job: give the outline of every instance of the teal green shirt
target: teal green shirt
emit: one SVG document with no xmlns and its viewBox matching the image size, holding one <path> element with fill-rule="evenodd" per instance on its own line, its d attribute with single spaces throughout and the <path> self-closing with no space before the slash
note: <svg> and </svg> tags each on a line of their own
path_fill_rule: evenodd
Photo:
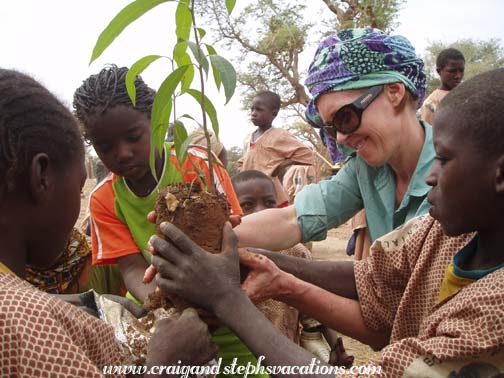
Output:
<svg viewBox="0 0 504 378">
<path fill-rule="evenodd" d="M 395 210 L 395 192 L 396 186 L 395 175 L 392 169 L 388 164 L 380 167 L 371 167 L 358 155 L 350 158 L 339 172 L 329 180 L 306 186 L 295 198 L 294 204 L 302 234 L 302 242 L 324 240 L 327 236 L 327 231 L 344 223 L 364 207 L 366 214 L 369 236 L 371 242 L 396 228 L 415 216 L 427 213 L 430 206 L 426 198 L 430 188 L 425 182 L 425 178 L 433 162 L 435 155 L 432 139 L 432 127 L 424 122 L 425 138 L 423 147 L 416 167 L 405 195 L 399 207 Z"/>
</svg>

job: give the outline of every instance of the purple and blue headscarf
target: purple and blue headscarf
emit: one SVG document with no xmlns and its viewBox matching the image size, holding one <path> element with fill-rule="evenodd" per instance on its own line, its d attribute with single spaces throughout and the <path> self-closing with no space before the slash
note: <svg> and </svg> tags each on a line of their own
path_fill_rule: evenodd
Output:
<svg viewBox="0 0 504 378">
<path fill-rule="evenodd" d="M 405 86 L 418 100 L 419 107 L 422 104 L 426 88 L 426 76 L 422 59 L 416 56 L 415 49 L 407 39 L 401 36 L 390 36 L 377 29 L 365 28 L 361 29 L 349 29 L 343 30 L 321 42 L 317 50 L 313 61 L 310 66 L 305 84 L 313 96 L 306 109 L 306 116 L 309 123 L 315 127 L 321 127 L 323 122 L 315 103 L 320 95 L 329 92 L 358 89 L 397 82 L 402 82 Z"/>
</svg>

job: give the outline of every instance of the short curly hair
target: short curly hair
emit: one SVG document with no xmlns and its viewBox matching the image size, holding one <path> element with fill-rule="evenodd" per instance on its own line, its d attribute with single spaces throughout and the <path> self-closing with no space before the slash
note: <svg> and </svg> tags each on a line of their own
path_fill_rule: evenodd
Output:
<svg viewBox="0 0 504 378">
<path fill-rule="evenodd" d="M 504 68 L 499 68 L 476 76 L 462 83 L 448 93 L 441 103 L 436 113 L 449 115 L 451 122 L 467 137 L 476 143 L 483 156 L 494 156 L 504 153 Z"/>
<path fill-rule="evenodd" d="M 264 100 L 270 108 L 271 109 L 275 111 L 279 111 L 281 106 L 281 100 L 280 96 L 276 93 L 271 91 L 262 91 L 255 94 L 253 98 L 260 98 Z"/>
<path fill-rule="evenodd" d="M 41 84 L 29 76 L 14 70 L 0 69 L 0 194 L 14 191 L 21 181 L 29 168 L 34 155 L 38 153 L 46 153 L 55 167 L 62 170 L 68 166 L 69 162 L 74 162 L 75 157 L 83 145 L 77 122 L 70 111 L 51 93 Z"/>
<path fill-rule="evenodd" d="M 441 51 L 438 55 L 436 59 L 436 68 L 440 70 L 441 70 L 447 65 L 449 60 L 463 60 L 465 63 L 465 58 L 463 54 L 458 50 L 454 48 L 449 48 Z"/>
</svg>

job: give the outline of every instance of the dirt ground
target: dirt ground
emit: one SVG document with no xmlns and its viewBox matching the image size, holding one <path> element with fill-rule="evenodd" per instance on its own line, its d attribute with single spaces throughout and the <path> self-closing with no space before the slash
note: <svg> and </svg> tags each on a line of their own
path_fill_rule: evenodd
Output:
<svg viewBox="0 0 504 378">
<path fill-rule="evenodd" d="M 353 258 L 346 255 L 346 247 L 347 241 L 351 234 L 351 229 L 349 224 L 344 224 L 338 228 L 330 231 L 326 240 L 319 242 L 314 242 L 312 248 L 312 252 L 314 259 L 323 260 L 352 260 Z M 347 353 L 355 356 L 355 360 L 354 365 L 362 365 L 369 361 L 375 360 L 379 357 L 379 353 L 376 353 L 366 345 L 362 344 L 355 340 L 342 335 Z M 96 184 L 96 179 L 88 179 L 83 189 L 81 199 L 81 212 L 77 224 L 78 228 L 85 216 L 89 195 Z"/>
</svg>

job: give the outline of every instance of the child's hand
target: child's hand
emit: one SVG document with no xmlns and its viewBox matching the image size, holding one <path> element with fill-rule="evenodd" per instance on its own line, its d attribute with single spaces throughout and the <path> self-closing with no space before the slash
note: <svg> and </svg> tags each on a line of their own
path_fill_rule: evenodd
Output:
<svg viewBox="0 0 504 378">
<path fill-rule="evenodd" d="M 144 284 L 148 284 L 154 279 L 157 272 L 156 268 L 151 264 L 146 270 L 142 281 Z M 238 215 L 230 215 L 229 221 L 233 228 L 237 226 L 241 223 L 241 217 Z M 156 215 L 155 211 L 151 211 L 148 215 L 147 218 L 149 222 L 154 223 L 156 222 Z M 154 255 L 157 253 L 150 243 L 148 243 L 148 248 L 151 254 Z"/>
<path fill-rule="evenodd" d="M 218 350 L 216 345 L 212 341 L 207 325 L 201 321 L 194 309 L 188 307 L 177 320 L 169 319 L 163 319 L 158 322 L 154 333 L 148 345 L 147 360 L 147 366 L 176 364 L 179 360 L 185 365 L 203 365 L 216 356 Z"/>
<path fill-rule="evenodd" d="M 276 266 L 274 262 L 263 255 L 252 253 L 245 249 L 239 248 L 240 263 L 251 269 L 241 287 L 255 304 L 271 298 L 278 298 L 286 294 L 285 286 L 285 279 L 288 275 Z"/>
<path fill-rule="evenodd" d="M 163 222 L 160 227 L 165 236 L 166 241 L 156 236 L 151 236 L 150 243 L 156 252 L 152 259 L 152 264 L 157 268 L 156 282 L 163 292 L 176 295 L 208 310 L 213 310 L 224 300 L 228 299 L 230 293 L 242 293 L 240 286 L 239 259 L 236 246 L 237 239 L 233 232 L 230 224 L 226 223 L 223 230 L 222 252 L 218 254 L 211 254 L 202 249 L 175 226 L 167 222 Z"/>
</svg>

